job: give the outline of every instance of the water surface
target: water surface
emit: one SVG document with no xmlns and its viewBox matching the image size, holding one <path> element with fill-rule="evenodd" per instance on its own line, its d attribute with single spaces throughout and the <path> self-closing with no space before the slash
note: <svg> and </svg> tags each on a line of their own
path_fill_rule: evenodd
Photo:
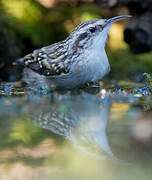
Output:
<svg viewBox="0 0 152 180">
<path fill-rule="evenodd" d="M 37 94 L 29 92 L 20 91 L 19 95 L 11 95 L 12 89 L 8 88 L 6 93 L 1 93 L 0 102 L 0 175 L 0 179 L 24 179 L 28 180 L 35 179 L 67 179 L 80 179 L 84 180 L 101 179 L 152 179 L 152 174 L 151 170 L 152 162 L 152 113 L 151 109 L 152 105 L 150 96 L 136 96 L 132 94 L 112 93 L 108 93 L 104 90 L 101 90 L 97 93 L 91 93 L 96 91 L 87 91 L 79 90 L 64 92 L 54 92 L 46 94 Z"/>
</svg>

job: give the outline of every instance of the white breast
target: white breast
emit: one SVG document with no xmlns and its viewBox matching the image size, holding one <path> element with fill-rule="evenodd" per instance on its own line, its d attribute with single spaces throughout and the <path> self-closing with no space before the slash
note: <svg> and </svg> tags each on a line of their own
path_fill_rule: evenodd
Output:
<svg viewBox="0 0 152 180">
<path fill-rule="evenodd" d="M 101 51 L 97 51 L 99 50 L 92 52 L 92 54 L 90 56 L 90 61 L 89 59 L 88 64 L 90 71 L 90 73 L 92 77 L 91 81 L 94 81 L 92 82 L 100 80 L 105 76 L 105 74 L 109 73 L 110 67 L 106 53 L 104 49 L 104 47 Z"/>
<path fill-rule="evenodd" d="M 80 72 L 77 72 L 77 69 L 76 72 L 79 73 L 80 79 L 86 82 L 95 82 L 101 80 L 104 76 L 104 75 L 108 73 L 110 69 L 110 67 L 106 53 L 104 49 L 104 48 L 99 51 L 98 50 L 94 51 L 91 51 L 87 53 L 87 57 L 84 58 L 87 60 L 84 60 L 78 63 L 75 67 L 80 68 Z"/>
</svg>

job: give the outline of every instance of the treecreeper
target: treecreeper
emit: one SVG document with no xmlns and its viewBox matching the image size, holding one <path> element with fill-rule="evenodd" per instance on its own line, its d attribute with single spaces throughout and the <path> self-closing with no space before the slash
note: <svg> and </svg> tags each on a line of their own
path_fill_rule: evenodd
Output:
<svg viewBox="0 0 152 180">
<path fill-rule="evenodd" d="M 24 66 L 24 72 L 23 79 L 27 84 L 31 84 L 42 88 L 47 87 L 47 89 L 70 89 L 82 86 L 88 83 L 94 83 L 100 80 L 110 71 L 110 67 L 108 59 L 105 50 L 105 45 L 110 27 L 113 23 L 122 19 L 132 17 L 129 15 L 122 15 L 107 19 L 94 19 L 86 21 L 78 25 L 65 40 L 59 42 L 43 48 L 36 50 L 22 58 L 18 59 L 14 64 Z"/>
</svg>

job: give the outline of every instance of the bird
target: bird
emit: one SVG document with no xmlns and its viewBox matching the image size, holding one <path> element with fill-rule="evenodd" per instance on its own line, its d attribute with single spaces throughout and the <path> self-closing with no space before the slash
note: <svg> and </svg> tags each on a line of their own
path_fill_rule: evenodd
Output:
<svg viewBox="0 0 152 180">
<path fill-rule="evenodd" d="M 107 57 L 105 49 L 105 45 L 107 40 L 109 30 L 113 23 L 122 19 L 132 17 L 129 15 L 123 15 L 117 16 L 107 19 L 92 19 L 84 22 L 78 25 L 69 35 L 66 39 L 48 46 L 35 50 L 31 53 L 15 61 L 14 65 L 19 65 L 23 66 L 24 70 L 23 75 L 23 81 L 30 85 L 34 85 L 37 87 L 46 88 L 50 90 L 53 89 L 71 89 L 83 86 L 86 84 L 99 82 L 105 75 L 109 73 L 110 69 L 110 65 Z"/>
</svg>

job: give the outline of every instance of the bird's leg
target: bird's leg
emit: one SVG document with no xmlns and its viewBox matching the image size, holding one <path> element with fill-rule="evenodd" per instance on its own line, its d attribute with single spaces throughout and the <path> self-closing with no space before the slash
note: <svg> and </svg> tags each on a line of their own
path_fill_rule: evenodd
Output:
<svg viewBox="0 0 152 180">
<path fill-rule="evenodd" d="M 91 83 L 87 83 L 83 89 L 84 91 L 90 94 L 98 94 L 100 91 L 100 86 L 99 82 L 89 82 Z"/>
<path fill-rule="evenodd" d="M 100 84 L 99 81 L 97 82 L 91 82 L 86 84 L 86 87 L 96 88 L 100 88 Z"/>
</svg>

